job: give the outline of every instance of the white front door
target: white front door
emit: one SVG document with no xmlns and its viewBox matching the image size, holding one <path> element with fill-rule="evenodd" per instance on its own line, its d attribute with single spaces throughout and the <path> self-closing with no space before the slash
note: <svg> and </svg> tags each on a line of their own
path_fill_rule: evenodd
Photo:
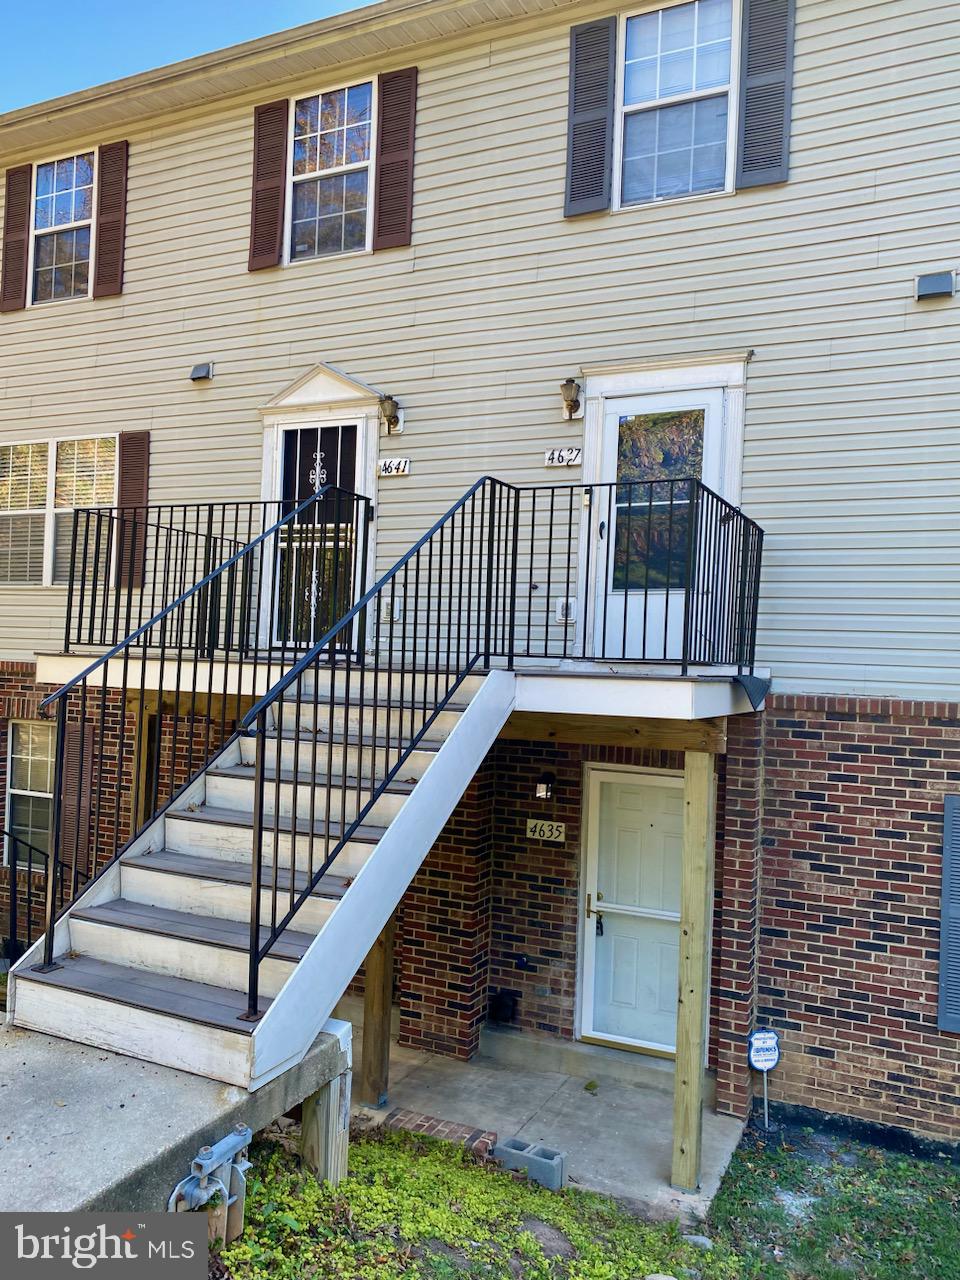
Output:
<svg viewBox="0 0 960 1280">
<path fill-rule="evenodd" d="M 605 402 L 601 446 L 600 481 L 593 502 L 593 537 L 595 544 L 594 655 L 614 659 L 677 660 L 682 654 L 687 581 L 692 478 L 720 493 L 723 473 L 724 391 L 718 388 L 610 399 Z"/>
<path fill-rule="evenodd" d="M 581 1032 L 585 1038 L 663 1053 L 675 1052 L 677 1013 L 683 811 L 683 778 L 675 775 L 590 769 L 587 776 L 587 829 L 582 907 L 583 942 Z"/>
</svg>

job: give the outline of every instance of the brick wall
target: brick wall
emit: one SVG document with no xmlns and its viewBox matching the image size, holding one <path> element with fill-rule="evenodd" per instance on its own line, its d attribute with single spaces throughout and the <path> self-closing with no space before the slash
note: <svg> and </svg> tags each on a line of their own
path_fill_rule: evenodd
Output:
<svg viewBox="0 0 960 1280">
<path fill-rule="evenodd" d="M 499 741 L 490 752 L 482 772 L 460 803 L 399 909 L 397 986 L 401 1012 L 401 1042 L 463 1057 L 475 1051 L 487 1015 L 488 993 L 503 993 L 517 1000 L 516 1027 L 538 1033 L 571 1039 L 575 1023 L 583 765 L 588 762 L 677 770 L 682 769 L 682 753 L 570 744 Z M 525 827 L 528 816 L 567 823 L 564 845 L 528 840 Z M 712 984 L 711 1065 L 716 1065 L 719 1046 L 718 1021 L 724 989 L 719 979 L 721 954 L 715 949 Z M 545 769 L 557 777 L 552 799 L 537 801 L 535 785 Z M 714 933 L 720 934 L 723 852 L 723 840 L 718 841 L 718 866 Z M 718 825 L 723 822 L 722 762 Z"/>
<path fill-rule="evenodd" d="M 467 1059 L 477 1051 L 480 1030 L 487 1014 L 487 980 L 490 946 L 491 818 L 493 810 L 494 773 L 489 759 L 479 769 L 402 902 L 399 921 L 400 943 L 397 956 L 400 1015 L 400 1043 Z"/>
<path fill-rule="evenodd" d="M 784 1057 L 770 1081 L 773 1098 L 902 1127 L 924 1134 L 960 1139 L 960 1036 L 939 1032 L 936 1027 L 943 797 L 960 789 L 960 707 L 954 704 L 777 695 L 767 708 L 759 1016 L 782 1030 Z"/>
</svg>

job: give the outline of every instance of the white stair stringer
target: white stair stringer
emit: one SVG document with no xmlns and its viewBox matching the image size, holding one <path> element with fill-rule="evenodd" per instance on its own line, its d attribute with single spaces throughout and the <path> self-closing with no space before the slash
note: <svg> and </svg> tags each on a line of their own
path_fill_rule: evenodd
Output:
<svg viewBox="0 0 960 1280">
<path fill-rule="evenodd" d="M 260 1087 L 302 1059 L 356 973 L 409 886 L 514 707 L 515 679 L 511 672 L 490 671 L 422 777 L 314 939 L 298 965 L 257 1024 L 252 1037 L 251 1090 Z"/>
</svg>

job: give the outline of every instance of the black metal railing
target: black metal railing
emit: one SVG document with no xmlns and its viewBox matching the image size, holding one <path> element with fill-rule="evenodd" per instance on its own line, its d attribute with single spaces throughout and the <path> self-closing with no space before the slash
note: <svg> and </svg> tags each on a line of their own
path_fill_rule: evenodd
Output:
<svg viewBox="0 0 960 1280">
<path fill-rule="evenodd" d="M 514 603 L 498 620 L 500 649 L 509 658 L 574 658 L 610 661 L 677 664 L 683 672 L 694 666 L 732 666 L 744 671 L 753 668 L 762 530 L 742 512 L 696 480 L 682 479 L 502 489 L 498 495 L 500 528 L 506 531 Z"/>
<path fill-rule="evenodd" d="M 488 478 L 477 482 L 244 716 L 240 729 L 256 737 L 247 1019 L 259 1018 L 259 965 L 313 892 L 470 673 L 502 661 L 511 668 L 518 659 L 583 655 L 695 665 L 732 664 L 742 671 L 752 667 L 761 537 L 758 526 L 695 480 L 620 485 L 519 488 Z M 567 630 L 576 624 L 580 602 L 581 638 L 571 646 Z M 364 636 L 358 645 L 344 644 L 343 637 Z"/>
<path fill-rule="evenodd" d="M 111 859 L 237 734 L 255 739 L 248 992 L 245 1018 L 259 1017 L 259 965 L 366 820 L 389 784 L 474 671 L 561 658 L 672 664 L 679 670 L 722 666 L 741 673 L 753 670 L 762 534 L 756 523 L 694 479 L 674 479 L 612 484 L 518 487 L 487 477 L 477 481 L 368 591 L 364 583 L 370 503 L 354 495 L 326 489 L 281 519 L 191 586 L 44 703 L 58 715 L 53 856 L 67 871 L 71 893 Z M 53 964 L 52 926 L 59 907 L 48 897 L 44 965 Z"/>
<path fill-rule="evenodd" d="M 0 845 L 3 849 L 3 865 L 7 879 L 8 903 L 6 930 L 2 950 L 4 958 L 13 963 L 43 930 L 43 912 L 47 891 L 43 878 L 47 875 L 48 853 L 10 831 L 0 827 Z M 59 907 L 63 905 L 65 896 L 63 875 L 59 875 L 54 895 Z"/>
<path fill-rule="evenodd" d="M 54 578 L 67 584 L 64 649 L 115 645 L 155 616 L 169 600 L 176 599 L 296 508 L 296 501 L 160 504 L 137 507 L 76 509 L 58 532 Z M 205 596 L 198 597 L 193 606 L 189 625 L 201 634 L 205 625 L 213 625 L 227 584 L 216 577 Z M 244 579 L 237 583 L 237 606 L 252 602 L 256 589 L 251 561 L 244 561 Z M 301 526 L 295 522 L 289 526 L 288 560 L 300 563 L 296 536 Z M 140 645 L 157 643 L 162 633 L 152 630 L 141 637 Z M 329 602 L 338 611 L 325 619 L 323 630 L 341 613 L 343 602 Z"/>
<path fill-rule="evenodd" d="M 51 864 L 54 874 L 48 877 L 44 966 L 53 964 L 53 924 L 61 907 L 53 888 L 62 876 L 70 902 L 179 791 L 197 776 L 234 733 L 238 719 L 260 692 L 271 687 L 305 648 L 309 648 L 364 590 L 372 508 L 369 499 L 328 486 L 297 506 L 290 502 L 273 524 L 177 594 L 175 598 L 40 704 L 42 714 L 56 716 L 57 726 Z M 341 645 L 354 643 L 354 637 L 342 636 Z"/>
</svg>

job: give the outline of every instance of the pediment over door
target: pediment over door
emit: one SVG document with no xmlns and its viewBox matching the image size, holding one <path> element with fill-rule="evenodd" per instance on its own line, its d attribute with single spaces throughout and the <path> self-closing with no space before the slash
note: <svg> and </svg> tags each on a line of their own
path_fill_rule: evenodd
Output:
<svg viewBox="0 0 960 1280">
<path fill-rule="evenodd" d="M 337 368 L 325 363 L 321 363 L 299 377 L 265 405 L 261 411 L 267 417 L 281 416 L 285 413 L 302 413 L 306 410 L 352 409 L 359 411 L 376 408 L 382 394 L 379 390 L 350 377 Z"/>
</svg>

